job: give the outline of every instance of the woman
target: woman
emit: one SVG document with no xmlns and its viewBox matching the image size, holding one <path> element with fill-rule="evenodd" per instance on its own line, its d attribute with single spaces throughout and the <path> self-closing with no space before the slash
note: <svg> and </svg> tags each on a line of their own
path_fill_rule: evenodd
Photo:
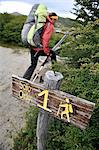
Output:
<svg viewBox="0 0 99 150">
<path fill-rule="evenodd" d="M 55 60 L 56 62 L 56 54 L 51 50 L 50 50 L 49 46 L 49 42 L 51 38 L 52 34 L 54 31 L 54 24 L 57 19 L 58 21 L 58 17 L 56 13 L 50 13 L 47 17 L 46 22 L 43 29 L 41 36 L 41 45 L 43 46 L 39 47 L 31 47 L 30 45 L 31 60 L 31 64 L 27 70 L 26 71 L 23 77 L 24 78 L 30 80 L 31 77 L 36 67 L 39 56 L 44 56 L 51 57 L 51 60 Z"/>
</svg>

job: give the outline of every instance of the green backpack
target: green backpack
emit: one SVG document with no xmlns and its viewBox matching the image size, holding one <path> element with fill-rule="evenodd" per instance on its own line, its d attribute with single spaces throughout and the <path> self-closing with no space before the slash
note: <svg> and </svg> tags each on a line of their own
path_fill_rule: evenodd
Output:
<svg viewBox="0 0 99 150">
<path fill-rule="evenodd" d="M 47 7 L 43 4 L 39 4 L 39 5 L 36 11 L 35 12 L 36 19 L 35 24 L 33 24 L 28 33 L 27 38 L 28 43 L 32 46 L 39 47 L 41 46 L 41 36 L 43 29 L 44 25 L 46 22 L 46 18 L 48 14 L 47 9 Z"/>
<path fill-rule="evenodd" d="M 24 45 L 24 46 L 28 47 L 29 43 L 28 45 L 27 36 L 30 29 L 33 25 L 34 23 L 35 25 L 36 16 L 35 18 L 35 13 L 37 9 L 40 4 L 35 4 L 31 9 L 29 15 L 28 15 L 26 20 L 24 24 L 21 32 L 21 36 L 22 42 Z"/>
</svg>

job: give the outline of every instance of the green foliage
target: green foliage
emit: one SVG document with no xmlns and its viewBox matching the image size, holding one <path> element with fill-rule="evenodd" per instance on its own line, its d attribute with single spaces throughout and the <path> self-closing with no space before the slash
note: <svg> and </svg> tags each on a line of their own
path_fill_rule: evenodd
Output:
<svg viewBox="0 0 99 150">
<path fill-rule="evenodd" d="M 99 32 L 99 28 L 97 28 L 96 23 L 97 22 L 89 22 L 86 26 L 82 26 L 74 29 L 74 31 L 72 31 L 72 33 L 69 37 L 66 44 L 63 45 L 61 53 L 61 56 L 72 57 L 73 59 L 72 63 L 78 65 L 80 65 L 82 63 L 86 63 L 86 61 L 89 62 L 97 62 L 98 58 L 98 54 L 99 46 L 98 42 Z"/>
<path fill-rule="evenodd" d="M 53 68 L 53 69 L 62 73 L 64 77 L 64 79 L 61 86 L 61 90 L 74 95 L 88 100 L 93 102 L 96 103 L 96 102 L 99 97 L 99 65 L 97 62 L 96 64 L 92 65 L 94 64 L 84 64 L 79 68 L 75 68 L 71 67 L 73 68 L 66 66 L 62 67 L 61 64 L 56 64 Z"/>
<path fill-rule="evenodd" d="M 27 16 L 20 16 L 22 15 L 18 16 L 15 16 L 10 14 L 4 13 L 5 14 L 0 14 L 0 42 L 12 44 L 13 42 L 13 44 L 17 44 L 18 46 L 22 46 L 21 37 L 21 33 L 22 27 L 25 21 L 26 17 Z"/>
<path fill-rule="evenodd" d="M 96 0 L 75 0 L 75 9 L 74 7 L 75 13 L 73 13 L 77 15 L 77 19 L 80 19 L 78 18 L 83 19 L 84 19 L 85 23 L 87 23 L 89 21 L 96 21 L 94 20 L 99 19 L 99 2 Z"/>
<path fill-rule="evenodd" d="M 88 134 L 86 130 L 85 132 L 71 125 L 61 122 L 55 119 L 51 119 L 53 120 L 50 120 L 50 125 L 48 135 L 48 137 L 47 150 L 53 150 L 51 149 L 56 150 L 56 149 L 59 150 L 86 150 L 86 149 L 90 150 L 94 150 L 93 146 L 91 144 L 90 139 L 88 142 L 89 135 L 86 134 Z"/>
<path fill-rule="evenodd" d="M 25 128 L 21 129 L 21 130 L 14 139 L 14 144 L 13 149 L 16 150 L 34 150 L 38 149 L 36 147 L 36 126 L 37 114 L 38 110 L 32 107 L 31 106 L 29 110 L 26 114 L 26 124 Z"/>
<path fill-rule="evenodd" d="M 98 42 L 99 36 L 99 29 L 98 27 L 99 23 L 99 19 L 94 22 L 89 22 L 86 26 L 80 25 L 75 24 L 75 28 L 71 28 L 70 31 L 72 31 L 71 35 L 66 40 L 61 48 L 59 55 L 65 57 L 70 60 L 70 64 L 66 64 L 67 62 L 64 63 L 64 65 L 58 64 L 59 63 L 53 65 L 53 69 L 62 73 L 64 77 L 63 81 L 61 85 L 61 90 L 82 98 L 83 98 L 96 103 L 99 99 L 99 46 Z M 96 108 L 90 121 L 89 125 L 85 131 L 81 131 L 81 130 L 69 124 L 67 124 L 56 119 L 52 118 L 49 123 L 49 126 L 47 142 L 47 150 L 98 150 L 99 145 L 98 140 L 99 142 L 99 131 L 98 133 L 99 127 L 99 104 L 96 104 Z M 26 115 L 26 126 L 18 133 L 14 139 L 14 145 L 13 150 L 36 150 L 36 126 L 38 110 L 31 107 L 28 111 Z M 0 14 L 0 42 L 4 42 L 16 44 L 21 45 L 20 35 L 23 23 L 25 22 L 26 16 L 15 16 L 7 14 Z M 57 41 L 61 38 L 62 35 L 53 34 L 52 39 L 49 46 L 53 47 Z M 72 27 L 73 23 L 72 25 L 69 27 Z"/>
<path fill-rule="evenodd" d="M 99 131 L 98 133 L 99 127 L 99 108 L 97 104 L 96 107 L 96 108 L 90 121 L 89 125 L 85 131 L 82 131 L 79 129 L 70 125 L 66 126 L 67 125 L 63 123 L 56 120 L 53 122 L 52 122 L 49 130 L 49 134 L 50 140 L 48 146 L 48 150 L 55 149 L 55 148 L 59 150 L 87 150 L 85 149 L 92 150 L 98 150 L 98 146 L 99 146 L 98 142 L 99 138 Z M 72 67 L 67 65 L 62 66 L 61 64 L 55 64 L 53 67 L 54 70 L 62 73 L 64 77 L 63 81 L 61 85 L 61 90 L 79 97 L 86 99 L 95 103 L 97 103 L 97 101 L 99 98 L 99 64 L 97 63 L 95 64 L 91 63 L 89 64 L 85 63 L 79 68 Z"/>
<path fill-rule="evenodd" d="M 1 41 L 3 36 L 2 32 L 4 29 L 4 25 L 7 24 L 11 19 L 12 21 L 12 16 L 7 14 L 8 13 L 3 13 L 5 14 L 0 14 L 0 39 Z"/>
<path fill-rule="evenodd" d="M 91 119 L 89 127 L 84 131 L 82 131 L 79 129 L 71 125 L 65 123 L 53 118 L 50 118 L 49 123 L 49 127 L 47 139 L 46 148 L 48 150 L 69 150 L 86 150 L 86 149 L 90 150 L 94 150 L 94 149 L 96 143 L 98 147 L 98 137 L 99 135 L 96 129 L 98 129 L 98 124 L 95 117 L 98 115 L 99 112 L 96 108 L 96 116 L 94 115 L 92 116 L 95 116 Z M 36 150 L 36 131 L 37 113 L 38 111 L 32 107 L 31 107 L 27 113 L 26 118 L 26 127 L 21 130 L 14 139 L 14 145 L 13 149 L 16 150 Z M 99 120 L 99 119 L 97 120 L 98 122 Z M 94 124 L 94 126 L 91 125 Z M 93 143 L 93 147 L 92 145 Z"/>
<path fill-rule="evenodd" d="M 54 118 L 50 118 L 48 132 L 47 142 L 46 144 L 47 150 L 94 150 L 98 150 L 99 142 L 98 144 L 99 136 L 99 131 L 98 133 L 99 125 L 99 110 L 98 105 L 97 105 L 89 124 L 89 125 L 86 130 L 83 131 L 78 128 L 74 127 L 73 125 L 67 124 Z M 96 103 L 97 99 L 99 99 L 99 65 L 98 63 L 94 64 L 90 63 L 91 64 L 84 64 L 79 68 L 69 67 L 71 66 L 66 65 L 62 66 L 61 64 L 55 64 L 53 67 L 54 70 L 62 73 L 64 77 L 64 79 L 61 86 L 61 90 L 86 99 L 88 100 Z M 36 137 L 35 139 L 36 133 L 36 126 L 37 110 L 31 107 L 31 108 L 28 113 L 26 123 L 26 128 L 21 131 L 21 134 L 20 131 L 17 137 L 14 141 L 14 149 L 17 150 L 22 149 L 31 150 L 35 150 L 36 148 Z M 25 137 L 24 135 L 25 132 Z"/>
<path fill-rule="evenodd" d="M 78 149 L 91 149 L 98 150 L 99 142 L 98 144 L 99 138 L 99 131 L 98 133 L 99 127 L 99 102 L 97 105 L 97 100 L 99 100 L 99 58 L 98 54 L 99 44 L 98 45 L 99 30 L 97 27 L 97 23 L 95 22 L 91 22 L 86 25 L 87 26 L 82 26 L 74 30 L 67 40 L 67 42 L 63 47 L 60 53 L 62 57 L 63 56 L 72 58 L 71 64 L 70 65 L 66 64 L 65 63 L 63 67 L 61 64 L 54 64 L 53 69 L 62 73 L 64 77 L 64 79 L 61 86 L 61 90 L 79 97 L 86 99 L 95 103 L 96 103 L 96 108 L 90 121 L 88 128 L 83 132 L 77 132 L 79 133 L 81 137 L 81 142 L 80 140 L 77 144 L 77 139 L 76 140 L 74 144 L 70 147 L 69 148 L 64 146 L 65 148 L 63 149 L 71 149 L 69 150 Z M 66 132 L 67 138 L 71 138 L 72 136 L 67 134 L 69 132 Z M 72 138 L 69 142 L 68 140 L 69 146 L 70 146 L 73 140 Z M 71 126 L 70 130 L 74 133 L 73 129 Z M 77 147 L 78 148 L 74 147 L 74 146 L 76 142 Z M 61 144 L 64 145 L 64 143 Z M 76 137 L 77 138 L 77 134 Z"/>
</svg>

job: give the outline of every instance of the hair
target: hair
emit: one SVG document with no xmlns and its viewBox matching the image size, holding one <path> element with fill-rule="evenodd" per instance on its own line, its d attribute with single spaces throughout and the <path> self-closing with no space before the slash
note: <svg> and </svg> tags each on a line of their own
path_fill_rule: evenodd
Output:
<svg viewBox="0 0 99 150">
<path fill-rule="evenodd" d="M 57 14 L 53 12 L 51 13 L 49 13 L 49 17 L 53 16 L 57 16 Z"/>
</svg>

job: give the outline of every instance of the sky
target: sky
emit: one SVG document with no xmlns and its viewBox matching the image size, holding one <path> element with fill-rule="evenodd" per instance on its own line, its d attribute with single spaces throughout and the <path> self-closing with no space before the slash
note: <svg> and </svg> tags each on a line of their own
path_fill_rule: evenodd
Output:
<svg viewBox="0 0 99 150">
<path fill-rule="evenodd" d="M 77 17 L 70 12 L 73 11 L 74 5 L 74 0 L 0 0 L 0 11 L 1 13 L 8 12 L 6 13 L 18 12 L 25 15 L 28 15 L 33 5 L 37 3 L 42 3 L 46 5 L 48 9 L 49 12 L 56 12 L 59 16 L 73 18 L 73 19 Z"/>
</svg>

